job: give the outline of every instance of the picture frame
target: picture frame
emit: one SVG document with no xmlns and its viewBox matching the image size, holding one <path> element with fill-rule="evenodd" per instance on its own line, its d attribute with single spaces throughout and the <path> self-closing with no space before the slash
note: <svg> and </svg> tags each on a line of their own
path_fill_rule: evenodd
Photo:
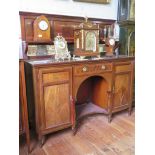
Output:
<svg viewBox="0 0 155 155">
<path fill-rule="evenodd" d="M 28 45 L 27 56 L 31 57 L 36 56 L 43 56 L 52 55 L 50 56 L 55 55 L 56 51 L 55 53 L 55 49 L 54 45 Z"/>
<path fill-rule="evenodd" d="M 74 0 L 72 1 L 83 2 L 96 3 L 104 4 L 108 4 L 111 3 L 111 0 Z"/>
</svg>

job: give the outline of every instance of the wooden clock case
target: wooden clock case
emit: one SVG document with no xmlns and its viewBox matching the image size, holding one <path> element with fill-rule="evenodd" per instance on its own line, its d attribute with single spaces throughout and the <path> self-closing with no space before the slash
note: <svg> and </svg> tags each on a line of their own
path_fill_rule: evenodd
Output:
<svg viewBox="0 0 155 155">
<path fill-rule="evenodd" d="M 74 55 L 81 56 L 95 56 L 99 55 L 98 47 L 99 41 L 99 26 L 98 24 L 94 24 L 91 22 L 87 21 L 87 18 L 85 22 L 80 24 L 79 27 L 74 30 Z"/>
<path fill-rule="evenodd" d="M 50 24 L 47 18 L 43 15 L 39 16 L 35 19 L 33 26 L 34 28 L 34 41 L 40 41 L 47 42 L 51 41 L 50 30 Z M 48 26 L 46 30 L 44 30 L 40 29 L 39 24 L 42 20 L 43 21 L 46 22 Z"/>
<path fill-rule="evenodd" d="M 105 44 L 106 56 L 114 56 L 115 43 L 115 41 L 114 38 L 108 38 L 107 38 L 105 42 Z M 114 42 L 111 46 L 110 42 L 111 39 L 114 41 Z"/>
</svg>

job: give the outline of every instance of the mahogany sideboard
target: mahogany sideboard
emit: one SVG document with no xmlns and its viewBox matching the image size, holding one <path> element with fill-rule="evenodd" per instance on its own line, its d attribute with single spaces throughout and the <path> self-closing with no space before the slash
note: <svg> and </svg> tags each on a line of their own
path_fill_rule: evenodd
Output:
<svg viewBox="0 0 155 155">
<path fill-rule="evenodd" d="M 33 89 L 33 93 L 28 94 L 29 98 L 34 92 L 35 116 L 36 129 L 38 136 L 40 143 L 41 141 L 41 146 L 44 142 L 44 138 L 46 134 L 66 128 L 71 127 L 75 130 L 77 120 L 84 116 L 96 113 L 102 113 L 108 116 L 109 123 L 111 121 L 111 117 L 113 113 L 128 109 L 129 114 L 131 113 L 132 105 L 133 86 L 134 72 L 134 57 L 121 56 L 117 57 L 105 57 L 98 59 L 78 60 L 74 60 L 56 61 L 51 59 L 37 60 L 29 60 L 25 61 L 26 68 L 28 76 L 29 74 L 27 81 L 32 79 L 32 85 L 29 85 L 28 89 Z"/>
</svg>

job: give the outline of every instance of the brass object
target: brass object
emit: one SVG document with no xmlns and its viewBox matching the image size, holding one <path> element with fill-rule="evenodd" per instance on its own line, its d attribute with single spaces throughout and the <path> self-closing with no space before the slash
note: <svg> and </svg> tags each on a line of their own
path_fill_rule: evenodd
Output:
<svg viewBox="0 0 155 155">
<path fill-rule="evenodd" d="M 105 64 L 104 66 L 103 64 L 101 67 L 102 70 L 105 70 L 106 68 Z"/>
<path fill-rule="evenodd" d="M 74 29 L 74 55 L 79 56 L 97 56 L 99 55 L 99 51 L 98 47 L 99 43 L 99 25 L 97 24 L 91 23 L 93 22 L 88 21 L 88 18 L 86 17 L 84 22 L 79 25 L 78 28 Z"/>
<path fill-rule="evenodd" d="M 83 67 L 82 71 L 83 69 L 83 72 L 85 72 L 89 69 L 87 67 Z"/>
<path fill-rule="evenodd" d="M 58 34 L 59 35 L 54 38 L 55 53 L 55 59 L 58 60 L 70 59 L 71 57 L 70 52 L 68 50 L 67 41 L 62 36 Z"/>
</svg>

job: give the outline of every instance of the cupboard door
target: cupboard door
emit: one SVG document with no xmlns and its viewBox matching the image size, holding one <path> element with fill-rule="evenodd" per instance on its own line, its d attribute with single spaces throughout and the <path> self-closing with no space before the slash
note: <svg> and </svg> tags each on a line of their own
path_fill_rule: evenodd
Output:
<svg viewBox="0 0 155 155">
<path fill-rule="evenodd" d="M 69 68 L 52 69 L 46 70 L 46 69 L 41 71 L 41 79 L 42 77 L 41 87 L 42 87 L 40 92 L 41 94 L 41 104 L 40 111 L 41 109 L 42 126 L 42 130 L 46 130 L 49 129 L 54 131 L 55 130 L 59 130 L 59 128 L 63 128 L 63 127 L 68 125 L 71 124 L 70 104 L 71 88 L 72 81 L 71 78 L 71 71 L 72 73 L 71 67 L 67 67 Z"/>
<path fill-rule="evenodd" d="M 44 95 L 45 113 L 45 127 L 47 128 L 57 126 L 68 123 L 70 123 L 70 111 L 69 88 L 69 83 L 65 83 L 63 84 L 53 85 L 45 87 L 44 88 Z"/>
<path fill-rule="evenodd" d="M 113 107 L 114 105 L 113 109 L 114 111 L 121 110 L 121 109 L 129 106 L 130 100 L 130 91 L 131 83 L 130 85 L 131 77 L 130 72 L 125 72 L 123 73 L 115 74 L 114 83 L 114 90 L 113 105 L 114 103 Z"/>
</svg>

